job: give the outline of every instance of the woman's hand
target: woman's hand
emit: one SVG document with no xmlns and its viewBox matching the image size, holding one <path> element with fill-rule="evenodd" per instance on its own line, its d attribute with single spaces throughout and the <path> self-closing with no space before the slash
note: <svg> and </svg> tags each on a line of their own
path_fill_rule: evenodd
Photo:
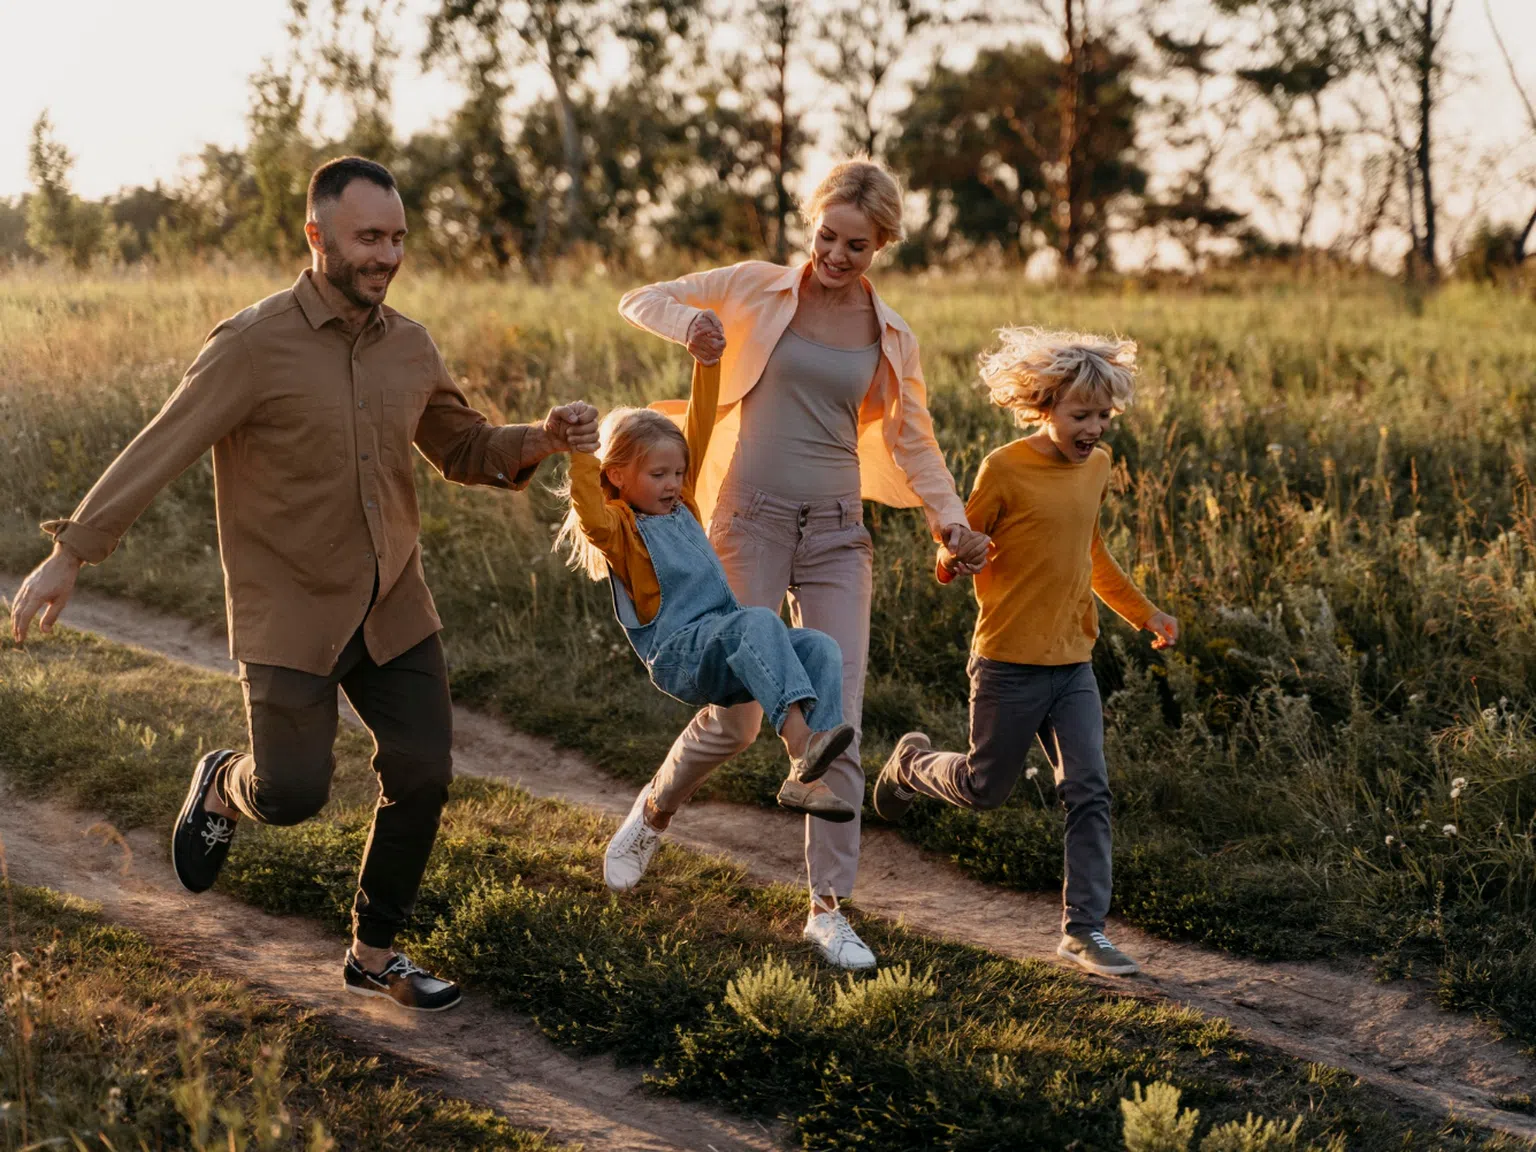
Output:
<svg viewBox="0 0 1536 1152">
<path fill-rule="evenodd" d="M 991 540 L 986 534 L 975 531 L 965 524 L 956 523 L 944 526 L 943 541 L 953 560 L 945 566 L 958 575 L 974 575 L 986 566 Z"/>
<path fill-rule="evenodd" d="M 1154 634 L 1153 648 L 1160 650 L 1170 648 L 1176 645 L 1180 634 L 1180 625 L 1176 618 L 1159 610 L 1144 625 L 1145 629 Z"/>
<path fill-rule="evenodd" d="M 700 364 L 708 366 L 718 363 L 726 345 L 723 326 L 718 316 L 711 310 L 704 310 L 697 315 L 689 326 L 686 345 L 689 352 Z"/>
</svg>

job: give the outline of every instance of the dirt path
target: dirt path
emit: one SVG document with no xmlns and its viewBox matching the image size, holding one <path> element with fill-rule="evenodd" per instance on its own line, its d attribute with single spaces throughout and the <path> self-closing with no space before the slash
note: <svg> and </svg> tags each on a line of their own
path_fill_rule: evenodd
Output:
<svg viewBox="0 0 1536 1152">
<path fill-rule="evenodd" d="M 349 996 L 340 988 L 340 954 L 345 942 L 301 919 L 270 916 L 214 892 L 193 898 L 177 886 L 164 863 L 164 846 L 151 830 L 138 830 L 127 836 L 127 847 L 87 833 L 92 817 L 0 790 L 0 835 L 12 877 L 23 884 L 46 886 L 98 902 L 109 919 L 143 932 L 177 959 L 250 983 L 286 1002 L 323 1012 L 330 1027 L 373 1050 L 388 1052 L 422 1066 L 440 1091 L 492 1108 L 517 1125 L 581 1145 L 589 1152 L 739 1152 L 780 1147 L 762 1127 L 715 1116 L 694 1106 L 644 1094 L 638 1071 L 617 1068 L 610 1059 L 579 1059 L 556 1048 L 523 1019 L 472 995 L 453 1013 L 411 1018 L 374 1001 Z"/>
<path fill-rule="evenodd" d="M 1195 945 L 1161 940 L 1118 922 L 1112 932 L 1144 963 L 1145 976 L 1106 984 L 1121 992 L 1177 1002 L 1226 1019 L 1252 1038 L 1301 1058 L 1338 1066 L 1414 1105 L 1458 1116 L 1536 1142 L 1536 1118 L 1496 1108 L 1497 1097 L 1536 1092 L 1536 1064 L 1473 1017 L 1438 1010 L 1429 986 L 1407 982 L 1377 983 L 1362 964 L 1257 962 Z M 980 946 L 1008 957 L 1053 959 L 1059 928 L 1059 903 L 1050 897 L 1000 889 L 969 880 L 946 860 L 915 848 L 887 829 L 865 827 L 858 905 L 920 931 Z M 580 757 L 511 730 L 497 720 L 460 707 L 456 715 L 456 770 L 518 784 L 536 795 L 556 797 L 622 817 L 632 799 L 633 787 L 609 778 Z M 801 832 L 789 814 L 741 805 L 700 802 L 675 820 L 671 840 L 734 858 L 759 879 L 802 884 Z M 231 672 L 222 637 L 167 616 L 99 595 L 80 593 L 66 612 L 66 624 L 153 650 L 204 668 Z M 18 581 L 0 575 L 0 588 L 13 589 Z"/>
</svg>

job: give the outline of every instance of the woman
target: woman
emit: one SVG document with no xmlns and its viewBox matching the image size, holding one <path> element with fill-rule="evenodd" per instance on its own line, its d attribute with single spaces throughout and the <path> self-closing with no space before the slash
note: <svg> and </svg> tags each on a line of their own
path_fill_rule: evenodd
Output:
<svg viewBox="0 0 1536 1152">
<path fill-rule="evenodd" d="M 988 537 L 973 531 L 934 437 L 915 337 L 864 277 L 879 250 L 902 235 L 900 188 L 886 169 L 867 161 L 847 161 L 834 167 L 804 207 L 814 235 L 810 260 L 792 269 L 755 260 L 633 290 L 622 299 L 619 312 L 632 324 L 685 346 L 700 363 L 721 365 L 719 419 L 697 481 L 696 500 L 736 596 L 743 605 L 779 609 L 787 593 L 794 625 L 828 632 L 842 647 L 844 718 L 859 728 L 870 627 L 872 542 L 862 523 L 862 497 L 901 507 L 923 506 L 932 533 L 946 542 L 967 572 L 985 561 Z M 604 873 L 611 887 L 628 889 L 641 877 L 669 820 L 715 768 L 752 743 L 760 728 L 762 709 L 756 703 L 702 709 L 677 740 L 608 847 Z M 876 959 L 838 910 L 855 885 L 860 822 L 834 823 L 807 817 L 806 850 L 811 906 L 804 934 L 831 963 L 846 968 L 872 968 Z M 857 737 L 823 777 L 831 790 L 859 810 L 865 786 Z"/>
</svg>

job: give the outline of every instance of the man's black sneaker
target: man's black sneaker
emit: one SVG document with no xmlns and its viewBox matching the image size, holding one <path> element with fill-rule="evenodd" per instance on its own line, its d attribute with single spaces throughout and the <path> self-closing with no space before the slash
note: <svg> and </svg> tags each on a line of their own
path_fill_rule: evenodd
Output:
<svg viewBox="0 0 1536 1152">
<path fill-rule="evenodd" d="M 183 888 L 194 893 L 204 892 L 213 885 L 226 859 L 234 830 L 234 821 L 206 810 L 206 800 L 221 767 L 240 753 L 226 749 L 209 752 L 198 762 L 185 800 L 173 831 L 171 853 L 174 870 Z"/>
<path fill-rule="evenodd" d="M 415 965 L 402 953 L 397 952 L 381 974 L 374 974 L 365 970 L 349 948 L 344 965 L 344 983 L 347 990 L 358 995 L 388 998 L 404 1008 L 417 1011 L 441 1011 L 453 1008 L 461 1001 L 462 993 L 456 984 L 432 976 Z"/>
<path fill-rule="evenodd" d="M 896 823 L 902 818 L 915 800 L 918 793 L 900 786 L 899 777 L 904 757 L 917 750 L 931 748 L 931 740 L 922 732 L 908 732 L 901 737 L 885 763 L 874 787 L 872 801 L 876 814 L 887 822 Z"/>
</svg>

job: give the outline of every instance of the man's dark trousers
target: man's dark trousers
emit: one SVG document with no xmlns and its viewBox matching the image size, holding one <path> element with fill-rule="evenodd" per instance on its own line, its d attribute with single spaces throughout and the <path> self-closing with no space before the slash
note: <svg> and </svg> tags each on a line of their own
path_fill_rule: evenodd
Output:
<svg viewBox="0 0 1536 1152">
<path fill-rule="evenodd" d="M 369 947 L 388 948 L 410 917 L 435 837 L 451 777 L 452 710 L 443 648 L 436 633 L 383 666 L 369 658 L 360 628 L 345 646 L 329 676 L 320 676 L 275 665 L 240 664 L 252 751 L 231 761 L 218 785 L 225 803 L 261 824 L 295 825 L 317 814 L 326 803 L 335 766 L 333 748 L 338 726 L 338 686 L 376 740 L 373 767 L 379 778 L 380 796 L 364 855 L 353 917 L 355 937 Z"/>
</svg>

